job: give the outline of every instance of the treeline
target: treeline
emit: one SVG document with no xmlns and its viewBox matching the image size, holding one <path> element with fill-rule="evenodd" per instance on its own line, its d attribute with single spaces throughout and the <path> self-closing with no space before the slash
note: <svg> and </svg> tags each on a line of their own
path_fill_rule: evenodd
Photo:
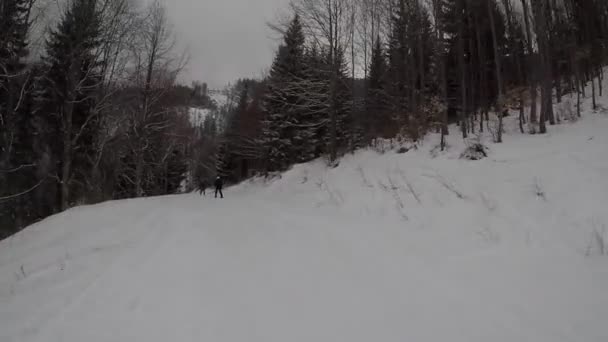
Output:
<svg viewBox="0 0 608 342">
<path fill-rule="evenodd" d="M 197 132 L 190 122 L 185 104 L 202 105 L 209 102 L 202 84 L 194 88 L 174 85 L 184 60 L 174 49 L 174 38 L 163 6 L 157 1 L 144 8 L 138 8 L 129 0 L 73 0 L 65 2 L 63 11 L 46 36 L 41 57 L 29 55 L 29 31 L 34 19 L 34 0 L 2 0 L 0 7 L 0 239 L 37 220 L 80 204 L 95 203 L 105 200 L 175 193 L 180 187 L 187 172 L 195 163 L 192 158 Z"/>
<path fill-rule="evenodd" d="M 333 164 L 341 154 L 372 143 L 378 137 L 390 138 L 398 136 L 416 141 L 431 130 L 441 132 L 440 148 L 445 149 L 449 123 L 457 122 L 462 138 L 489 129 L 497 142 L 502 142 L 503 118 L 513 110 L 519 112 L 521 133 L 545 133 L 548 125 L 567 119 L 553 112 L 553 105 L 568 93 L 578 99 L 577 111 L 580 116 L 580 97 L 595 96 L 601 92 L 601 68 L 605 64 L 608 27 L 608 2 L 601 0 L 303 0 L 293 2 L 290 22 L 274 25 L 284 36 L 267 77 L 258 88 L 256 98 L 243 98 L 241 115 L 232 115 L 229 131 L 220 138 L 219 172 L 237 180 L 251 174 L 251 168 L 260 172 L 281 171 L 293 164 L 326 155 Z M 585 94 L 585 89 L 591 83 L 592 94 Z M 248 131 L 240 135 L 238 127 Z"/>
</svg>

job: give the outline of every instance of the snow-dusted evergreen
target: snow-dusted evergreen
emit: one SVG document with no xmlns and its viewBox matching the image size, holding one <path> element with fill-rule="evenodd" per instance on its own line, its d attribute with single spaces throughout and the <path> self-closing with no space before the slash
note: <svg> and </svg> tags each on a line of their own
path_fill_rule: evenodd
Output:
<svg viewBox="0 0 608 342">
<path fill-rule="evenodd" d="M 261 142 L 264 147 L 269 169 L 274 170 L 281 170 L 293 162 L 302 151 L 304 141 L 301 140 L 305 134 L 299 135 L 299 131 L 303 131 L 308 128 L 298 126 L 305 124 L 304 119 L 306 109 L 306 94 L 308 89 L 305 60 L 304 56 L 305 50 L 305 38 L 299 16 L 295 15 L 284 37 L 284 41 L 278 51 L 272 66 L 267 83 L 267 92 L 264 98 L 263 107 L 266 113 Z"/>
<path fill-rule="evenodd" d="M 342 47 L 331 51 L 324 47 L 319 48 L 315 43 L 307 44 L 299 17 L 297 13 L 285 34 L 283 45 L 279 49 L 267 81 L 267 92 L 264 99 L 264 107 L 266 114 L 262 142 L 266 148 L 269 170 L 282 170 L 291 164 L 305 162 L 318 157 L 323 153 L 330 153 L 331 148 L 345 149 L 351 144 L 353 135 L 351 106 L 352 102 L 348 80 L 348 68 Z"/>
<path fill-rule="evenodd" d="M 391 136 L 390 131 L 395 129 L 393 119 L 390 115 L 389 106 L 388 89 L 386 80 L 389 75 L 387 59 L 383 46 L 382 40 L 377 38 L 372 50 L 372 54 L 369 69 L 369 76 L 367 84 L 365 100 L 365 112 L 366 110 L 365 120 L 366 130 L 369 134 L 368 139 L 380 137 Z"/>
</svg>

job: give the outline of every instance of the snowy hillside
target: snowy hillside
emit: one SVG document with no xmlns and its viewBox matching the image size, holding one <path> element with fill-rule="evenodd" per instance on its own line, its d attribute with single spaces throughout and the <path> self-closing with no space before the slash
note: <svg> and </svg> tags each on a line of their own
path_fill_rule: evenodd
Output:
<svg viewBox="0 0 608 342">
<path fill-rule="evenodd" d="M 608 113 L 592 113 L 586 106 L 583 120 L 551 127 L 549 135 L 522 135 L 509 128 L 516 126 L 510 117 L 504 145 L 488 143 L 490 157 L 476 162 L 458 159 L 466 145 L 455 133 L 449 137 L 450 149 L 444 153 L 431 153 L 439 139 L 431 134 L 418 149 L 405 153 L 364 151 L 345 157 L 337 168 L 328 169 L 322 161 L 297 166 L 277 180 L 255 180 L 225 191 L 226 199 L 218 200 L 193 194 L 116 202 L 78 208 L 48 219 L 0 243 L 0 342 L 131 342 L 135 341 L 292 342 L 393 342 L 414 341 L 419 342 L 608 341 L 608 244 L 608 181 Z"/>
<path fill-rule="evenodd" d="M 206 117 L 211 114 L 211 110 L 202 108 L 191 107 L 189 110 L 190 121 L 193 126 L 196 127 L 201 127 L 205 124 L 204 123 Z"/>
<path fill-rule="evenodd" d="M 211 90 L 210 89 L 209 94 L 211 98 L 214 102 L 218 108 L 220 108 L 225 105 L 228 101 L 227 94 L 226 96 L 225 91 L 221 90 Z"/>
</svg>

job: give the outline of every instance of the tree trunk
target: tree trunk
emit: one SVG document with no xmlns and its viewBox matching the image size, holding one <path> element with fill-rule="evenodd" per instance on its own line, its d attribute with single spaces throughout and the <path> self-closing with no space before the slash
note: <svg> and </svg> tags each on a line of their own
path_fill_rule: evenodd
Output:
<svg viewBox="0 0 608 342">
<path fill-rule="evenodd" d="M 599 97 L 602 97 L 603 91 L 603 83 L 602 85 L 603 78 L 601 66 L 600 69 L 598 71 L 598 81 Z"/>
<path fill-rule="evenodd" d="M 597 110 L 596 94 L 596 90 L 595 81 L 594 79 L 591 80 L 592 90 L 592 98 L 593 110 Z"/>
<path fill-rule="evenodd" d="M 547 115 L 550 125 L 555 125 L 556 123 L 552 99 L 553 92 L 551 71 L 551 67 L 549 65 L 549 74 L 546 82 L 549 83 L 546 85 L 547 89 L 547 95 L 548 93 L 547 100 Z M 548 60 L 550 61 L 550 57 Z"/>
<path fill-rule="evenodd" d="M 337 84 L 337 75 L 335 74 L 335 70 L 332 70 L 331 82 L 330 91 L 330 100 L 331 102 L 330 115 L 330 162 L 333 164 L 337 159 L 337 98 L 336 100 L 337 94 L 336 90 Z"/>
<path fill-rule="evenodd" d="M 522 134 L 525 133 L 524 128 L 525 121 L 525 117 L 524 104 L 523 96 L 524 95 L 520 96 L 519 113 L 519 125 L 520 131 Z"/>
<path fill-rule="evenodd" d="M 539 131 L 542 134 L 546 133 L 546 121 L 550 118 L 552 111 L 552 103 L 551 99 L 552 93 L 552 84 L 550 66 L 551 59 L 548 51 L 549 47 L 549 43 L 547 40 L 548 33 L 546 19 L 546 0 L 541 0 L 533 2 L 533 9 L 536 20 L 537 28 L 537 39 L 539 51 L 540 64 L 540 68 L 542 72 L 541 102 L 540 125 Z"/>
<path fill-rule="evenodd" d="M 498 91 L 498 99 L 496 108 L 496 112 L 498 116 L 499 126 L 496 139 L 496 143 L 502 143 L 503 113 L 505 110 L 503 87 L 502 78 L 501 58 L 500 53 L 498 46 L 497 35 L 496 31 L 494 14 L 492 6 L 493 2 L 489 1 L 488 0 L 487 5 L 488 13 L 491 27 L 494 53 L 495 70 L 496 74 Z"/>
<path fill-rule="evenodd" d="M 70 186 L 72 155 L 72 137 L 71 133 L 72 121 L 72 117 L 73 109 L 67 108 L 64 113 L 63 147 L 61 183 L 61 210 L 64 211 L 69 209 Z M 73 107 L 73 105 L 69 105 L 65 107 Z"/>
<path fill-rule="evenodd" d="M 488 98 L 486 92 L 487 87 L 486 72 L 486 60 L 485 56 L 484 49 L 478 47 L 482 46 L 481 37 L 481 33 L 479 29 L 476 29 L 476 39 L 479 64 L 479 104 L 480 108 L 479 115 L 479 129 L 482 134 L 484 131 L 484 111 L 486 110 L 488 102 Z M 478 15 L 474 19 L 477 27 L 480 27 Z"/>
<path fill-rule="evenodd" d="M 537 86 L 535 74 L 534 72 L 535 68 L 533 61 L 529 70 L 530 78 L 530 95 L 531 99 L 530 116 L 530 133 L 536 133 L 535 125 L 537 122 Z M 524 16 L 525 27 L 526 31 L 527 45 L 528 54 L 530 59 L 534 58 L 534 51 L 532 45 L 532 41 L 533 37 L 531 32 L 531 28 L 529 14 L 529 9 L 526 0 L 521 0 Z"/>
<path fill-rule="evenodd" d="M 581 94 L 577 86 L 577 117 L 581 118 Z"/>
<path fill-rule="evenodd" d="M 468 83 L 470 87 L 468 94 L 469 97 L 467 101 L 471 110 L 468 116 L 469 121 L 468 126 L 469 131 L 471 134 L 475 134 L 475 117 L 477 113 L 478 103 L 478 96 L 476 87 L 474 86 L 479 72 L 478 68 L 474 68 L 470 67 L 468 75 Z M 468 43 L 470 53 L 471 52 L 475 51 L 475 45 L 473 37 L 469 36 Z M 471 53 L 469 64 L 474 65 L 473 55 Z M 469 29 L 474 30 L 473 24 L 474 23 L 470 22 Z"/>
<path fill-rule="evenodd" d="M 505 10 L 505 14 L 507 18 L 508 30 L 509 34 L 511 37 L 510 41 L 511 43 L 510 45 L 511 53 L 515 55 L 515 59 L 517 74 L 517 79 L 522 85 L 524 81 L 522 66 L 522 62 L 520 58 L 520 55 L 517 50 L 517 46 L 513 38 L 515 35 L 515 31 L 513 26 L 512 6 L 510 0 L 503 0 L 503 6 Z M 525 92 L 522 90 L 519 94 L 519 121 L 520 131 L 523 135 L 524 131 L 525 117 L 524 100 Z"/>
<path fill-rule="evenodd" d="M 354 152 L 357 147 L 358 143 L 356 140 L 358 139 L 357 134 L 357 126 L 359 123 L 358 119 L 356 116 L 356 111 L 357 109 L 355 105 L 356 92 L 355 87 L 356 78 L 355 67 L 356 62 L 355 43 L 355 22 L 356 8 L 353 2 L 351 10 L 351 38 L 351 69 L 352 73 L 351 88 L 352 103 L 351 108 L 352 121 L 351 126 L 352 130 L 351 137 L 351 152 Z"/>
<path fill-rule="evenodd" d="M 435 22 L 436 38 L 442 49 L 438 49 L 439 53 L 438 59 L 439 63 L 441 82 L 440 86 L 442 99 L 444 105 L 442 109 L 441 116 L 441 151 L 444 151 L 446 147 L 446 137 L 449 133 L 448 128 L 448 99 L 447 92 L 446 57 L 443 52 L 444 42 L 442 31 L 440 29 L 439 20 L 441 8 L 441 4 L 440 0 L 433 0 L 433 4 L 435 13 Z"/>
<path fill-rule="evenodd" d="M 67 88 L 68 92 L 66 101 L 63 105 L 62 113 L 63 145 L 61 184 L 61 210 L 64 211 L 70 208 L 70 183 L 72 171 L 73 151 L 73 143 L 72 139 L 73 125 L 73 115 L 76 98 L 76 93 L 78 85 L 77 76 L 81 68 L 81 61 L 77 59 L 71 63 L 68 73 Z"/>
<path fill-rule="evenodd" d="M 581 81 L 580 85 L 583 99 L 584 98 L 586 98 L 586 87 L 587 83 L 585 79 L 586 77 L 584 73 L 582 78 L 581 76 Z"/>
<path fill-rule="evenodd" d="M 460 17 L 458 24 L 459 33 L 458 44 L 458 56 L 459 66 L 461 73 L 460 77 L 461 95 L 461 116 L 460 120 L 463 139 L 466 139 L 468 135 L 467 132 L 467 95 L 466 82 L 467 70 L 464 55 L 465 54 L 464 47 L 464 18 Z M 464 4 L 465 0 L 459 0 L 460 8 L 461 10 L 458 12 L 464 12 L 465 8 Z"/>
<path fill-rule="evenodd" d="M 557 77 L 556 82 L 555 89 L 556 87 L 556 97 L 557 103 L 561 103 L 562 101 L 562 85 L 561 78 L 559 77 Z"/>
<path fill-rule="evenodd" d="M 144 197 L 143 184 L 144 162 L 144 158 L 143 154 L 144 152 L 140 145 L 138 148 L 136 157 L 135 176 L 135 193 L 136 197 Z"/>
<path fill-rule="evenodd" d="M 539 133 L 544 135 L 547 131 L 546 126 L 546 114 L 545 116 L 546 110 L 546 103 L 545 99 L 546 99 L 545 91 L 546 91 L 544 87 L 542 87 L 541 90 L 541 105 L 540 109 L 539 128 Z"/>
</svg>

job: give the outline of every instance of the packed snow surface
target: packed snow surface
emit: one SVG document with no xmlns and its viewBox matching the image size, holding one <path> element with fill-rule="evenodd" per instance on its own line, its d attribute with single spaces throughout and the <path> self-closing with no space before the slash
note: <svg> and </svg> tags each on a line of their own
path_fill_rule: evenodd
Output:
<svg viewBox="0 0 608 342">
<path fill-rule="evenodd" d="M 405 154 L 367 150 L 345 157 L 337 168 L 328 168 L 323 160 L 296 166 L 279 178 L 252 181 L 226 190 L 224 201 L 194 194 L 112 202 L 74 209 L 41 222 L 0 243 L 0 342 L 191 342 L 198 341 L 221 342 L 421 342 L 608 341 L 608 114 L 586 110 L 583 120 L 550 127 L 547 135 L 520 135 L 509 117 L 504 144 L 493 144 L 484 137 L 489 157 L 475 162 L 459 159 L 466 146 L 453 126 L 448 152 L 433 151 L 439 139 L 434 134 Z"/>
</svg>

